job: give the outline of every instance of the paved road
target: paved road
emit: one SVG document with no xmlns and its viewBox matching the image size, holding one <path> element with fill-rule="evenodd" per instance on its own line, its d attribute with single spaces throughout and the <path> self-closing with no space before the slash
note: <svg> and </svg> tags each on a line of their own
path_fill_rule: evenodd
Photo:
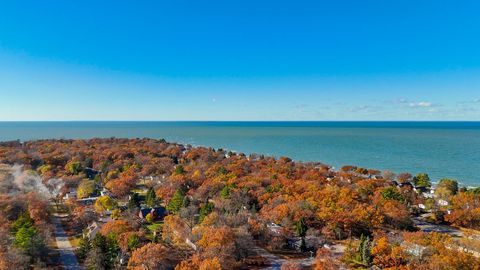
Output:
<svg viewBox="0 0 480 270">
<path fill-rule="evenodd" d="M 462 231 L 456 228 L 446 225 L 441 225 L 430 223 L 423 218 L 421 217 L 414 217 L 412 219 L 414 223 L 421 231 L 426 232 L 436 232 L 448 234 L 454 237 L 463 237 L 463 235 Z"/>
<path fill-rule="evenodd" d="M 258 246 L 256 246 L 251 250 L 253 251 L 259 255 L 263 257 L 269 261 L 270 265 L 267 267 L 262 268 L 262 270 L 277 270 L 281 269 L 282 264 L 288 261 L 297 263 L 298 264 L 303 267 L 307 267 L 313 265 L 314 259 L 315 258 L 293 259 L 287 260 L 271 253 L 265 249 Z"/>
<path fill-rule="evenodd" d="M 412 219 L 414 223 L 421 231 L 426 232 L 436 232 L 448 234 L 455 238 L 466 238 L 472 240 L 478 241 L 477 237 L 471 236 L 465 236 L 462 231 L 454 227 L 446 225 L 439 225 L 430 223 L 426 221 L 421 217 L 416 217 Z M 467 252 L 480 259 L 480 252 L 470 249 L 455 245 L 450 246 L 446 247 L 450 249 L 455 249 L 460 251 Z"/>
<path fill-rule="evenodd" d="M 58 250 L 60 254 L 60 262 L 65 270 L 81 270 L 83 269 L 79 264 L 75 255 L 73 249 L 67 236 L 64 230 L 60 220 L 57 216 L 52 218 L 52 223 L 55 227 L 54 234 Z"/>
</svg>

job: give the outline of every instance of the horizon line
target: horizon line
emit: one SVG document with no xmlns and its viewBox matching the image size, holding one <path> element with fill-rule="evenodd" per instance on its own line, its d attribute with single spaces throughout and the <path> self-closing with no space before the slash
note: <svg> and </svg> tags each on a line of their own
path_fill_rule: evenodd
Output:
<svg viewBox="0 0 480 270">
<path fill-rule="evenodd" d="M 480 122 L 480 118 L 479 120 L 0 120 L 0 123 L 30 122 L 451 122 L 470 122 L 474 123 L 476 122 Z"/>
</svg>

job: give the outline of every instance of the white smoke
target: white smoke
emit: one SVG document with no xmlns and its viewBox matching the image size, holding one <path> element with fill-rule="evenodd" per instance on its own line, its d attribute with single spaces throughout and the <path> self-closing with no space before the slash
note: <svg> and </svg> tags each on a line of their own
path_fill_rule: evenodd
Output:
<svg viewBox="0 0 480 270">
<path fill-rule="evenodd" d="M 50 196 L 50 198 L 55 198 L 60 194 L 62 189 L 64 185 L 64 181 L 60 179 L 56 178 L 52 178 L 47 181 L 46 186 L 49 192 Z"/>
<path fill-rule="evenodd" d="M 13 193 L 24 192 L 22 193 L 34 192 L 38 193 L 48 198 L 53 198 L 59 195 L 64 183 L 61 179 L 54 178 L 50 179 L 44 184 L 40 175 L 37 174 L 37 172 L 29 170 L 23 170 L 23 165 L 16 164 L 10 167 L 10 173 L 11 177 L 7 177 L 2 181 L 1 185 L 0 192 L 7 193 Z"/>
</svg>

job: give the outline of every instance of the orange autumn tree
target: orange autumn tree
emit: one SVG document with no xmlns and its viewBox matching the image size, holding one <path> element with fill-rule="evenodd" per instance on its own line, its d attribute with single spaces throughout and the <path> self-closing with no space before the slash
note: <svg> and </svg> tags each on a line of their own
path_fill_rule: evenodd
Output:
<svg viewBox="0 0 480 270">
<path fill-rule="evenodd" d="M 451 213 L 445 216 L 445 220 L 457 226 L 469 227 L 476 229 L 480 228 L 480 194 L 476 194 L 471 192 L 461 192 L 453 196 L 452 201 L 452 209 Z"/>
<path fill-rule="evenodd" d="M 137 181 L 137 176 L 135 170 L 135 166 L 130 166 L 128 169 L 120 174 L 118 179 L 114 179 L 109 181 L 106 183 L 106 187 L 117 197 L 122 197 L 128 194 L 130 191 L 135 185 Z"/>
<path fill-rule="evenodd" d="M 164 246 L 160 244 L 149 243 L 149 244 L 135 250 L 129 260 L 127 268 L 129 270 L 143 270 L 147 269 L 152 270 L 164 270 L 171 269 L 173 263 L 172 252 L 170 251 Z"/>
<path fill-rule="evenodd" d="M 26 196 L 25 200 L 26 199 L 28 203 L 28 210 L 30 217 L 34 220 L 36 224 L 46 223 L 49 217 L 49 213 L 50 212 L 46 211 L 49 202 L 39 196 L 38 194 L 34 193 L 30 193 Z"/>
<path fill-rule="evenodd" d="M 281 266 L 280 270 L 301 270 L 301 267 L 297 262 L 287 261 L 285 262 L 284 262 Z"/>
<path fill-rule="evenodd" d="M 173 245 L 179 248 L 188 248 L 188 247 L 185 241 L 191 237 L 191 231 L 187 224 L 180 217 L 176 215 L 169 215 L 165 217 L 163 226 L 162 231 L 162 237 L 164 241 Z"/>
<path fill-rule="evenodd" d="M 105 236 L 112 235 L 116 237 L 121 234 L 132 230 L 132 228 L 128 222 L 124 220 L 112 220 L 108 222 L 101 228 L 100 233 Z"/>
<path fill-rule="evenodd" d="M 183 261 L 175 267 L 175 270 L 220 270 L 222 269 L 220 261 L 217 257 L 211 258 L 212 259 L 207 258 L 202 260 L 200 256 L 196 254 L 189 260 L 187 260 Z"/>
<path fill-rule="evenodd" d="M 203 255 L 208 258 L 213 258 L 218 257 L 222 263 L 223 266 L 227 266 L 231 264 L 234 260 L 235 246 L 235 236 L 232 228 L 225 226 L 221 226 L 223 227 L 215 228 L 211 227 L 203 228 L 202 233 L 201 239 L 197 243 Z"/>
<path fill-rule="evenodd" d="M 317 215 L 318 218 L 325 226 L 323 230 L 328 236 L 339 238 L 344 238 L 353 233 L 360 235 L 363 233 L 362 230 L 379 226 L 384 221 L 376 208 L 365 203 L 361 202 L 359 194 L 354 190 L 345 187 L 341 188 L 334 186 L 327 186 L 319 192 L 315 199 L 318 206 Z"/>
<path fill-rule="evenodd" d="M 476 270 L 480 269 L 480 259 L 476 258 L 471 254 L 460 250 L 453 239 L 448 235 L 434 232 L 430 233 L 417 232 L 411 233 L 405 232 L 407 233 L 403 233 L 404 242 L 408 245 L 415 244 L 421 247 L 428 247 L 428 251 L 425 256 L 423 265 L 430 269 L 448 270 L 451 269 L 469 269 Z"/>
<path fill-rule="evenodd" d="M 480 260 L 476 258 L 472 255 L 468 253 L 456 250 L 448 249 L 441 249 L 438 254 L 434 254 L 428 261 L 428 265 L 430 269 L 435 269 L 444 270 L 455 269 L 476 270 L 480 270 Z"/>
<path fill-rule="evenodd" d="M 407 260 L 406 259 L 406 255 L 400 245 L 396 244 L 391 244 L 386 237 L 382 237 L 377 240 L 374 247 L 372 248 L 373 264 L 382 268 L 391 268 L 400 267 L 407 264 Z"/>
</svg>

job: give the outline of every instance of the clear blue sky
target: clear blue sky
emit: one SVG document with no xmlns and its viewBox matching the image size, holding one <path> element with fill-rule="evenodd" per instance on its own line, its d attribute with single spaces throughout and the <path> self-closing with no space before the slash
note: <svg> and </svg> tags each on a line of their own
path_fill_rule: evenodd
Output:
<svg viewBox="0 0 480 270">
<path fill-rule="evenodd" d="M 0 120 L 480 120 L 480 1 L 274 1 L 223 0 L 215 1 L 62 1 L 1 1 L 0 9 Z"/>
</svg>

